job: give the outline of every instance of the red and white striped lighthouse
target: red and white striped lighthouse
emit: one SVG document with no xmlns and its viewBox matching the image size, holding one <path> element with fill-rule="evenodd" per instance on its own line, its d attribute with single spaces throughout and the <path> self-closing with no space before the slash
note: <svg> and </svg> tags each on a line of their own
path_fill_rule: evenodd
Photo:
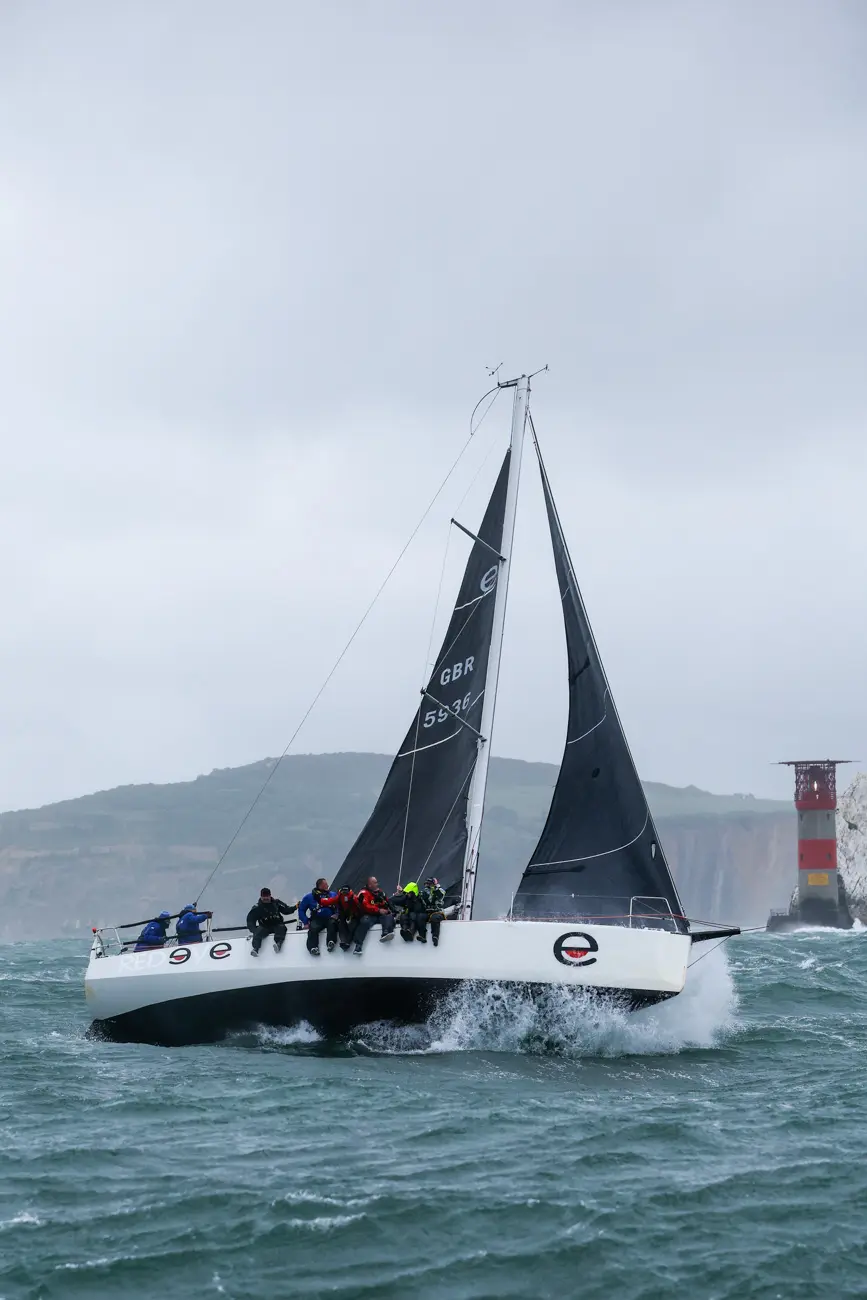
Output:
<svg viewBox="0 0 867 1300">
<path fill-rule="evenodd" d="M 841 898 L 837 869 L 836 806 L 836 767 L 849 760 L 819 760 L 815 761 L 790 761 L 783 764 L 795 768 L 795 805 L 798 815 L 798 908 L 802 924 L 838 925 L 841 900 L 845 909 L 845 897 Z"/>
</svg>

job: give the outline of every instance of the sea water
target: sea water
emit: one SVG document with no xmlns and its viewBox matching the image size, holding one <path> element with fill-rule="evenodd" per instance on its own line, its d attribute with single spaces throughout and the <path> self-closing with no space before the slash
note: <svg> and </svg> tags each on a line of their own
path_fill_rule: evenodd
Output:
<svg viewBox="0 0 867 1300">
<path fill-rule="evenodd" d="M 15 944 L 0 949 L 0 1298 L 228 1296 L 236 1300 L 296 1296 L 462 1298 L 533 1297 L 793 1300 L 867 1295 L 867 933 L 803 932 L 786 936 L 745 936 L 714 952 L 697 946 L 686 993 L 668 1003 L 633 1015 L 560 996 L 534 1003 L 498 990 L 462 994 L 419 1030 L 373 1026 L 345 1042 L 325 1042 L 307 1027 L 237 1036 L 220 1045 L 172 1050 L 89 1041 L 82 983 L 87 950 L 74 942 Z"/>
</svg>

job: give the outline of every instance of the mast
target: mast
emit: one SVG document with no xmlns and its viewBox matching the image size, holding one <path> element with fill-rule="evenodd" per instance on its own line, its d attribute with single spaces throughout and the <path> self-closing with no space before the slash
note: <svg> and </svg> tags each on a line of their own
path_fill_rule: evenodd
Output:
<svg viewBox="0 0 867 1300">
<path fill-rule="evenodd" d="M 495 599 L 492 635 L 486 677 L 477 759 L 468 793 L 467 840 L 464 863 L 462 893 L 459 915 L 462 920 L 471 920 L 478 862 L 478 853 L 484 809 L 503 637 L 523 445 L 529 398 L 529 377 L 524 375 L 499 387 L 515 387 L 511 432 L 511 451 L 502 538 L 502 548 Z"/>
</svg>

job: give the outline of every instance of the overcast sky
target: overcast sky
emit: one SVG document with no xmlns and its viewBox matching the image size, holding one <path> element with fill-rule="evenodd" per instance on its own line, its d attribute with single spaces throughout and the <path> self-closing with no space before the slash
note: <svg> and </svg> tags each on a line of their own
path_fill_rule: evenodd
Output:
<svg viewBox="0 0 867 1300">
<path fill-rule="evenodd" d="M 642 775 L 671 783 L 788 796 L 790 775 L 769 765 L 784 757 L 867 757 L 867 76 L 867 7 L 855 0 L 450 2 L 6 0 L 0 4 L 0 808 L 28 806 L 132 781 L 170 781 L 279 752 L 467 436 L 469 413 L 499 361 L 508 375 L 550 364 L 534 384 L 533 411 L 589 612 Z M 294 748 L 394 750 L 417 705 L 451 513 L 476 527 L 508 435 L 509 397 L 501 397 Z M 562 627 L 535 466 L 528 447 L 495 744 L 500 755 L 558 760 L 566 727 Z M 449 543 L 440 629 L 468 543 L 456 535 Z"/>
</svg>

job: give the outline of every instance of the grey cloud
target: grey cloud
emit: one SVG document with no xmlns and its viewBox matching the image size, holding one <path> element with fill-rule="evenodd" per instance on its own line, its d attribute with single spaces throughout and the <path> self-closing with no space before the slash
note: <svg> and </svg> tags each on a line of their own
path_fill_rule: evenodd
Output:
<svg viewBox="0 0 867 1300">
<path fill-rule="evenodd" d="M 866 719 L 861 693 L 865 382 L 865 18 L 846 3 L 620 4 L 208 4 L 122 6 L 97 3 L 6 6 L 0 15 L 0 417 L 3 434 L 0 535 L 6 573 L 0 671 L 9 688 L 0 709 L 0 791 L 10 807 L 130 779 L 167 779 L 278 750 L 460 445 L 488 364 L 553 367 L 536 385 L 533 406 L 592 614 L 641 768 L 651 778 L 778 793 L 786 784 L 765 762 L 803 748 L 858 748 Z M 444 512 L 425 532 L 298 745 L 311 748 L 390 748 L 413 706 L 442 556 Z M 563 732 L 558 615 L 531 462 L 497 740 L 500 753 L 555 759 Z M 461 513 L 481 510 L 484 474 Z"/>
</svg>

